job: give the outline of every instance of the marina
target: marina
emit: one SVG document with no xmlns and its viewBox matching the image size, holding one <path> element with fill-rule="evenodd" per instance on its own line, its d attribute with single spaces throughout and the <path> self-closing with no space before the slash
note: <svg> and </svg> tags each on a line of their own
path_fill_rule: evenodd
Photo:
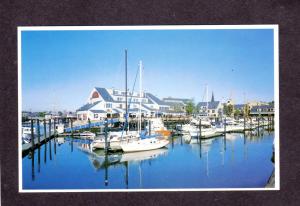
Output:
<svg viewBox="0 0 300 206">
<path fill-rule="evenodd" d="M 34 77 L 42 74 L 36 65 L 27 65 L 23 97 L 21 123 L 19 127 L 19 154 L 22 158 L 20 170 L 21 190 L 62 190 L 99 189 L 99 191 L 113 190 L 162 189 L 216 189 L 220 188 L 257 189 L 278 188 L 279 183 L 276 179 L 280 171 L 274 166 L 278 161 L 278 129 L 278 117 L 275 111 L 278 107 L 278 99 L 274 100 L 272 56 L 273 45 L 269 42 L 273 34 L 268 30 L 259 31 L 268 43 L 268 58 L 257 58 L 259 53 L 266 50 L 266 45 L 262 44 L 256 33 L 234 30 L 228 33 L 222 30 L 180 30 L 142 31 L 135 30 L 121 31 L 117 30 L 93 31 L 85 32 L 72 31 L 59 33 L 53 32 L 53 36 L 62 34 L 75 35 L 67 47 L 47 55 L 57 54 L 64 58 L 56 59 L 58 64 L 62 63 L 67 67 L 54 65 L 44 57 L 36 62 L 48 62 L 50 71 L 63 68 L 54 81 L 42 80 Z M 147 53 L 140 46 L 157 47 L 161 34 L 168 43 L 160 42 L 164 50 L 159 47 Z M 232 53 L 228 59 L 224 58 L 224 53 L 217 49 L 222 42 Z M 258 44 L 252 48 L 244 41 L 248 35 Z M 248 61 L 248 55 L 242 54 L 243 49 L 256 57 L 256 61 Z M 218 38 L 213 38 L 208 45 L 204 38 L 214 37 L 214 32 L 218 33 Z M 27 40 L 24 48 L 33 47 L 28 42 L 37 40 L 32 37 Z M 258 68 L 254 79 L 250 68 Z M 98 39 L 98 44 L 91 43 L 89 39 Z M 71 58 L 73 52 L 80 54 L 77 58 Z M 137 43 L 142 36 L 149 40 Z M 219 55 L 215 60 L 211 58 L 215 52 Z M 129 40 L 133 42 L 135 49 L 129 43 L 123 44 Z M 87 48 L 78 50 L 76 44 Z M 34 56 L 29 55 L 32 60 L 27 62 L 35 62 Z M 109 39 L 113 36 L 124 40 Z M 259 73 L 261 66 L 266 73 Z M 236 37 L 228 40 L 229 34 Z M 244 56 L 236 62 L 238 55 Z M 29 36 L 39 34 L 28 32 Z M 48 38 L 46 34 L 40 33 L 44 38 Z M 75 39 L 82 35 L 81 41 Z M 36 97 L 34 101 L 28 94 Z M 45 88 L 40 85 L 47 82 Z M 203 51 L 202 45 L 208 49 Z M 103 44 L 106 38 L 110 40 Z M 30 74 L 31 68 L 36 68 Z M 175 47 L 170 50 L 171 44 Z M 123 39 L 128 35 L 132 37 Z"/>
<path fill-rule="evenodd" d="M 23 169 L 23 185 L 24 189 L 70 189 L 74 188 L 83 189 L 141 189 L 164 188 L 252 188 L 265 187 L 275 167 L 271 161 L 273 148 L 274 133 L 265 131 L 259 136 L 252 134 L 245 135 L 240 133 L 232 133 L 205 140 L 193 139 L 187 142 L 183 136 L 173 136 L 169 138 L 170 144 L 164 148 L 142 152 L 126 153 L 119 152 L 106 154 L 104 150 L 92 150 L 90 146 L 91 140 L 77 139 L 70 137 L 60 137 L 49 140 L 37 148 L 22 159 Z"/>
</svg>

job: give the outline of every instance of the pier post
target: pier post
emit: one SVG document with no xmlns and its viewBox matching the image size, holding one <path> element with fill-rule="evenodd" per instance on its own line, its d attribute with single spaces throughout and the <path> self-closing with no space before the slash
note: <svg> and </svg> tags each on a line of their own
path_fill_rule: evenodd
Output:
<svg viewBox="0 0 300 206">
<path fill-rule="evenodd" d="M 108 120 L 106 117 L 105 122 L 105 154 L 107 154 L 108 148 L 108 142 L 107 141 L 108 133 L 107 129 L 108 131 Z"/>
<path fill-rule="evenodd" d="M 49 119 L 49 139 L 51 139 L 51 119 Z"/>
<path fill-rule="evenodd" d="M 245 113 L 244 115 L 244 134 L 246 130 L 246 122 Z"/>
<path fill-rule="evenodd" d="M 37 121 L 37 131 L 38 141 L 39 146 L 40 144 L 40 122 L 38 118 Z"/>
<path fill-rule="evenodd" d="M 46 143 L 47 138 L 46 133 L 46 120 L 44 118 L 43 122 L 44 128 L 44 140 Z"/>
<path fill-rule="evenodd" d="M 224 126 L 224 137 L 226 134 L 226 116 L 224 119 L 224 124 L 223 122 Z"/>
<path fill-rule="evenodd" d="M 201 126 L 202 128 L 202 123 L 200 118 L 199 123 L 199 139 L 201 142 L 202 132 L 201 130 L 202 130 Z"/>
<path fill-rule="evenodd" d="M 71 135 L 73 138 L 73 121 L 70 117 L 69 121 L 71 122 Z"/>
<path fill-rule="evenodd" d="M 54 118 L 54 138 L 56 134 L 56 118 Z"/>
<path fill-rule="evenodd" d="M 31 119 L 31 138 L 32 148 L 33 150 L 35 145 L 34 142 L 34 132 L 33 123 L 33 119 Z"/>
<path fill-rule="evenodd" d="M 149 119 L 149 137 L 151 134 L 151 119 Z"/>
<path fill-rule="evenodd" d="M 258 136 L 260 136 L 260 118 L 258 118 Z"/>
</svg>

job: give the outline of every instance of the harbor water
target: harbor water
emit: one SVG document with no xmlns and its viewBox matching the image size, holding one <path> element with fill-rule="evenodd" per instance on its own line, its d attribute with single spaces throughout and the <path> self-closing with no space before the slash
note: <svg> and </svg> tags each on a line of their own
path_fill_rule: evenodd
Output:
<svg viewBox="0 0 300 206">
<path fill-rule="evenodd" d="M 22 159 L 22 177 L 23 189 L 145 189 L 172 189 L 181 188 L 185 189 L 202 188 L 264 188 L 274 169 L 272 160 L 274 133 L 264 132 L 259 135 L 245 135 L 242 133 L 233 133 L 209 139 L 202 140 L 185 138 L 185 136 L 175 136 L 169 137 L 170 143 L 166 148 L 138 153 L 124 153 L 120 152 L 106 155 L 103 150 L 91 150 L 89 140 L 77 139 L 69 137 L 57 137 L 52 139 L 35 150 L 33 155 L 32 151 Z"/>
</svg>

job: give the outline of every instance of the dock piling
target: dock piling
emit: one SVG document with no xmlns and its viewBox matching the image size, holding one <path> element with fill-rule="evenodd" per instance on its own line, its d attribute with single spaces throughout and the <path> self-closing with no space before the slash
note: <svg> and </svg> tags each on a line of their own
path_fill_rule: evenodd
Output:
<svg viewBox="0 0 300 206">
<path fill-rule="evenodd" d="M 40 122 L 38 118 L 37 120 L 37 131 L 38 143 L 40 146 Z"/>
<path fill-rule="evenodd" d="M 32 148 L 33 150 L 35 145 L 34 142 L 34 132 L 33 123 L 33 119 L 31 119 L 31 138 Z"/>
<path fill-rule="evenodd" d="M 106 117 L 105 122 L 105 153 L 107 156 L 108 146 L 107 138 L 108 136 L 108 130 L 107 132 L 108 128 L 108 120 Z"/>
<path fill-rule="evenodd" d="M 47 140 L 46 129 L 46 120 L 44 118 L 43 122 L 44 128 L 44 140 L 46 141 Z"/>
<path fill-rule="evenodd" d="M 202 128 L 202 123 L 200 118 L 199 123 L 199 139 L 201 142 L 202 132 L 201 130 L 202 130 L 201 126 Z"/>
<path fill-rule="evenodd" d="M 73 121 L 70 117 L 69 121 L 71 122 L 71 135 L 73 138 Z"/>
<path fill-rule="evenodd" d="M 224 126 L 224 137 L 226 134 L 226 116 L 224 119 L 224 124 L 223 122 Z"/>
<path fill-rule="evenodd" d="M 48 123 L 49 125 L 48 124 L 49 127 L 49 139 L 51 139 L 51 120 L 50 118 Z"/>
</svg>

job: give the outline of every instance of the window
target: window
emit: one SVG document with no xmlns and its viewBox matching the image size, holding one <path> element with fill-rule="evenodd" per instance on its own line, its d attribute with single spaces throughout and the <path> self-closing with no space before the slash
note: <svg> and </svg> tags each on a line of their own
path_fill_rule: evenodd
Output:
<svg viewBox="0 0 300 206">
<path fill-rule="evenodd" d="M 215 110 L 212 110 L 212 113 L 215 113 Z"/>
<path fill-rule="evenodd" d="M 98 114 L 94 114 L 94 118 L 98 118 Z"/>
<path fill-rule="evenodd" d="M 106 108 L 112 108 L 112 104 L 110 103 L 106 103 Z"/>
<path fill-rule="evenodd" d="M 99 93 L 95 91 L 92 95 L 92 98 L 99 98 Z"/>
</svg>

